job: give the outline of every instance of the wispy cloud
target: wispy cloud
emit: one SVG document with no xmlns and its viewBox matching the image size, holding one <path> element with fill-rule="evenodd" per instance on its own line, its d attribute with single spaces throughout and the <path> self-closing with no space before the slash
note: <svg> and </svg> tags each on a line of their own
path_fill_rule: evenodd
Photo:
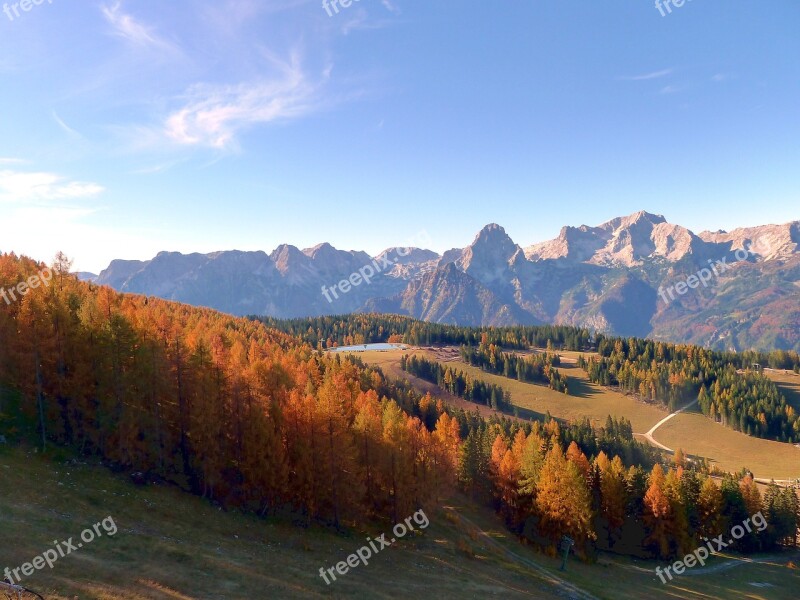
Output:
<svg viewBox="0 0 800 600">
<path fill-rule="evenodd" d="M 717 83 L 725 81 L 729 79 L 731 77 L 727 74 L 723 73 L 718 73 L 710 77 L 712 81 Z"/>
<path fill-rule="evenodd" d="M 326 69 L 319 81 L 313 81 L 303 69 L 296 54 L 288 62 L 280 63 L 277 75 L 272 78 L 230 85 L 197 84 L 191 88 L 184 98 L 185 104 L 167 117 L 165 124 L 165 134 L 169 139 L 182 145 L 206 146 L 224 150 L 235 145 L 237 133 L 255 125 L 299 117 L 320 108 L 319 90 L 329 76 L 330 68 Z"/>
<path fill-rule="evenodd" d="M 340 30 L 343 35 L 348 35 L 353 31 L 365 31 L 381 29 L 392 25 L 395 21 L 390 18 L 371 18 L 365 9 L 362 8 L 356 11 L 352 11 L 348 14 L 349 18 L 345 21 Z"/>
<path fill-rule="evenodd" d="M 81 134 L 72 128 L 67 125 L 58 115 L 55 111 L 52 111 L 52 117 L 62 130 L 71 136 L 81 138 Z"/>
<path fill-rule="evenodd" d="M 178 50 L 174 45 L 155 34 L 151 28 L 138 21 L 130 14 L 123 12 L 120 1 L 114 4 L 101 6 L 101 11 L 107 22 L 111 25 L 113 33 L 137 47 L 173 51 Z"/>
<path fill-rule="evenodd" d="M 659 92 L 659 94 L 668 94 L 677 93 L 681 89 L 677 86 L 671 85 L 667 85 L 662 88 Z"/>
<path fill-rule="evenodd" d="M 26 203 L 49 202 L 61 200 L 75 200 L 93 197 L 103 192 L 105 188 L 97 183 L 74 181 L 53 173 L 32 171 L 27 172 L 9 169 L 0 170 L 0 202 L 11 203 Z"/>
<path fill-rule="evenodd" d="M 621 76 L 617 78 L 621 80 L 634 81 L 639 81 L 656 79 L 671 75 L 674 71 L 673 67 L 661 70 L 638 75 L 630 76 Z"/>
<path fill-rule="evenodd" d="M 401 10 L 392 0 L 381 0 L 381 3 L 386 9 L 395 14 L 400 14 Z"/>
<path fill-rule="evenodd" d="M 370 27 L 367 11 L 363 9 L 361 9 L 352 12 L 341 26 L 341 32 L 343 35 L 347 35 L 352 31 L 367 29 Z"/>
<path fill-rule="evenodd" d="M 152 165 L 150 166 L 144 167 L 130 171 L 134 174 L 140 174 L 145 175 L 162 173 L 185 161 L 184 159 L 180 159 Z"/>
</svg>

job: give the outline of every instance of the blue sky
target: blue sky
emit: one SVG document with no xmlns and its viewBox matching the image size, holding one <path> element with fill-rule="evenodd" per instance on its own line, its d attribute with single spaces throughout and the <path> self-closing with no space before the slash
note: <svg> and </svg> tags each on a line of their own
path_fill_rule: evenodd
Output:
<svg viewBox="0 0 800 600">
<path fill-rule="evenodd" d="M 614 2 L 359 0 L 329 16 L 319 0 L 45 1 L 0 13 L 0 248 L 48 261 L 59 248 L 75 259 L 75 268 L 99 271 L 113 258 L 149 258 L 159 251 L 270 250 L 285 241 L 304 248 L 326 240 L 341 248 L 378 252 L 426 232 L 435 251 L 467 245 L 483 225 L 497 221 L 522 246 L 554 237 L 562 225 L 594 224 L 644 208 L 697 231 L 800 219 L 800 3 L 693 0 L 663 16 L 650 0 Z"/>
</svg>

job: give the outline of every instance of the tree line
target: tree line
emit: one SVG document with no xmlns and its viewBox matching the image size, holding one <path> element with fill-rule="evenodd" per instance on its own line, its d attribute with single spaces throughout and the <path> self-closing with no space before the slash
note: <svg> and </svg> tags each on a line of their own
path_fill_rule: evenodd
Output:
<svg viewBox="0 0 800 600">
<path fill-rule="evenodd" d="M 732 362 L 733 362 L 740 368 L 750 368 L 754 365 L 776 369 L 792 370 L 796 373 L 800 373 L 800 355 L 797 351 L 778 349 L 777 350 L 767 351 L 746 350 L 736 353 L 727 352 L 722 355 Z"/>
<path fill-rule="evenodd" d="M 757 371 L 764 366 L 800 371 L 800 357 L 796 351 L 777 350 L 769 351 L 720 352 L 688 344 L 673 344 L 643 339 L 610 337 L 587 329 L 558 325 L 474 328 L 423 322 L 406 316 L 375 314 L 356 314 L 286 320 L 262 318 L 266 324 L 301 338 L 318 348 L 378 342 L 399 342 L 415 345 L 445 344 L 470 346 L 493 345 L 497 348 L 516 350 L 538 347 L 554 350 L 598 350 L 601 359 L 581 359 L 580 364 L 587 372 L 591 381 L 608 386 L 617 386 L 647 401 L 655 401 L 672 410 L 694 399 L 699 399 L 704 414 L 727 426 L 754 436 L 786 442 L 800 441 L 800 415 L 785 399 L 773 382 Z"/>
<path fill-rule="evenodd" d="M 599 550 L 650 558 L 667 559 L 684 555 L 703 543 L 703 538 L 712 539 L 723 533 L 728 540 L 730 529 L 761 511 L 766 523 L 760 532 L 755 526 L 730 548 L 746 553 L 769 550 L 783 546 L 797 547 L 800 505 L 796 491 L 790 488 L 782 489 L 772 483 L 762 495 L 749 472 L 725 476 L 721 482 L 687 465 L 682 453 L 678 452 L 672 465 L 655 464 L 650 467 L 628 464 L 618 455 L 608 453 L 603 449 L 588 455 L 578 442 L 561 432 L 557 421 L 527 425 L 511 423 L 505 428 L 490 424 L 470 431 L 464 442 L 459 467 L 459 480 L 466 491 L 492 505 L 503 517 L 509 530 L 554 554 L 563 534 L 573 537 L 579 555 L 589 559 Z"/>
<path fill-rule="evenodd" d="M 637 394 L 642 400 L 660 402 L 672 411 L 691 400 L 698 399 L 703 414 L 734 429 L 755 436 L 789 443 L 800 441 L 800 416 L 786 400 L 774 382 L 757 370 L 749 369 L 742 358 L 691 345 L 675 344 L 632 338 L 601 338 L 597 346 L 598 357 L 579 357 L 578 365 L 585 369 L 591 381 L 608 386 L 617 386 L 626 391 Z"/>
<path fill-rule="evenodd" d="M 559 373 L 556 367 L 560 365 L 560 357 L 554 353 L 533 354 L 526 356 L 521 356 L 514 353 L 504 352 L 497 346 L 493 344 L 482 343 L 478 346 L 461 346 L 460 353 L 463 361 L 470 365 L 479 367 L 488 372 L 524 382 L 541 383 L 548 385 L 551 389 L 568 394 L 568 377 Z"/>
<path fill-rule="evenodd" d="M 258 316 L 250 317 L 261 321 L 268 326 L 301 338 L 316 348 L 324 349 L 339 346 L 393 341 L 416 345 L 466 345 L 477 346 L 483 341 L 508 349 L 544 348 L 549 346 L 554 349 L 581 351 L 594 348 L 604 340 L 608 341 L 618 339 L 586 328 L 558 325 L 492 327 L 472 327 L 426 322 L 402 315 L 357 313 L 357 314 L 282 319 Z M 722 362 L 732 364 L 739 369 L 748 368 L 755 364 L 776 369 L 785 369 L 800 372 L 800 354 L 793 350 L 777 350 L 768 351 L 748 350 L 737 352 L 710 351 Z"/>
<path fill-rule="evenodd" d="M 411 345 L 467 345 L 476 346 L 483 342 L 510 349 L 527 349 L 531 347 L 545 347 L 549 343 L 553 348 L 578 351 L 592 348 L 593 337 L 589 329 L 557 325 L 490 327 L 471 327 L 425 322 L 405 316 L 386 314 L 351 314 L 347 315 L 283 319 L 268 317 L 253 317 L 268 326 L 301 338 L 315 348 L 326 349 L 341 346 L 386 342 L 404 343 Z"/>
<path fill-rule="evenodd" d="M 489 406 L 494 409 L 507 412 L 513 409 L 509 392 L 500 386 L 480 379 L 470 377 L 462 371 L 416 355 L 402 355 L 401 360 L 401 368 L 405 371 L 420 378 L 433 383 L 452 394 L 472 402 Z"/>
</svg>

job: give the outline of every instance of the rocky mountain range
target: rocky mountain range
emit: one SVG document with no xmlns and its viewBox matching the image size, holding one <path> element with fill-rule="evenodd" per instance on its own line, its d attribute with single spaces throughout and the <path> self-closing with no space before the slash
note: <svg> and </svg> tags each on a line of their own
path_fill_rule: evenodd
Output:
<svg viewBox="0 0 800 600">
<path fill-rule="evenodd" d="M 149 261 L 114 260 L 95 281 L 125 292 L 151 295 L 237 314 L 293 317 L 366 311 L 400 313 L 426 320 L 467 325 L 496 325 L 553 323 L 585 326 L 611 333 L 687 342 L 727 349 L 762 348 L 800 349 L 800 221 L 723 231 L 695 233 L 654 214 L 642 211 L 595 226 L 564 227 L 556 239 L 521 248 L 496 223 L 485 226 L 469 246 L 440 254 L 420 248 L 390 248 L 374 258 L 364 252 L 339 250 L 326 243 L 302 250 L 284 243 L 271 253 L 227 251 L 206 254 L 161 253 Z"/>
</svg>

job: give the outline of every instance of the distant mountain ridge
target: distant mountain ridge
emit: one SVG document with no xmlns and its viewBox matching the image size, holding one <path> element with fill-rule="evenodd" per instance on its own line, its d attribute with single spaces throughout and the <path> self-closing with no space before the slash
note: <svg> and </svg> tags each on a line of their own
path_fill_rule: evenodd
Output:
<svg viewBox="0 0 800 600">
<path fill-rule="evenodd" d="M 563 227 L 557 238 L 522 248 L 499 225 L 490 223 L 479 232 L 469 246 L 440 254 L 421 248 L 389 248 L 374 258 L 365 252 L 338 250 L 326 242 L 303 250 L 285 243 L 269 254 L 262 252 L 223 251 L 206 254 L 163 252 L 148 261 L 114 260 L 95 280 L 123 292 L 151 295 L 241 315 L 267 315 L 285 318 L 366 311 L 399 313 L 430 321 L 467 325 L 496 325 L 554 323 L 585 326 L 611 333 L 694 343 L 726 349 L 763 348 L 800 349 L 800 221 L 697 234 L 658 215 L 642 211 L 595 226 Z M 704 284 L 670 297 L 665 293 L 704 269 L 710 274 Z M 713 276 L 710 268 L 721 263 L 726 267 Z"/>
</svg>

